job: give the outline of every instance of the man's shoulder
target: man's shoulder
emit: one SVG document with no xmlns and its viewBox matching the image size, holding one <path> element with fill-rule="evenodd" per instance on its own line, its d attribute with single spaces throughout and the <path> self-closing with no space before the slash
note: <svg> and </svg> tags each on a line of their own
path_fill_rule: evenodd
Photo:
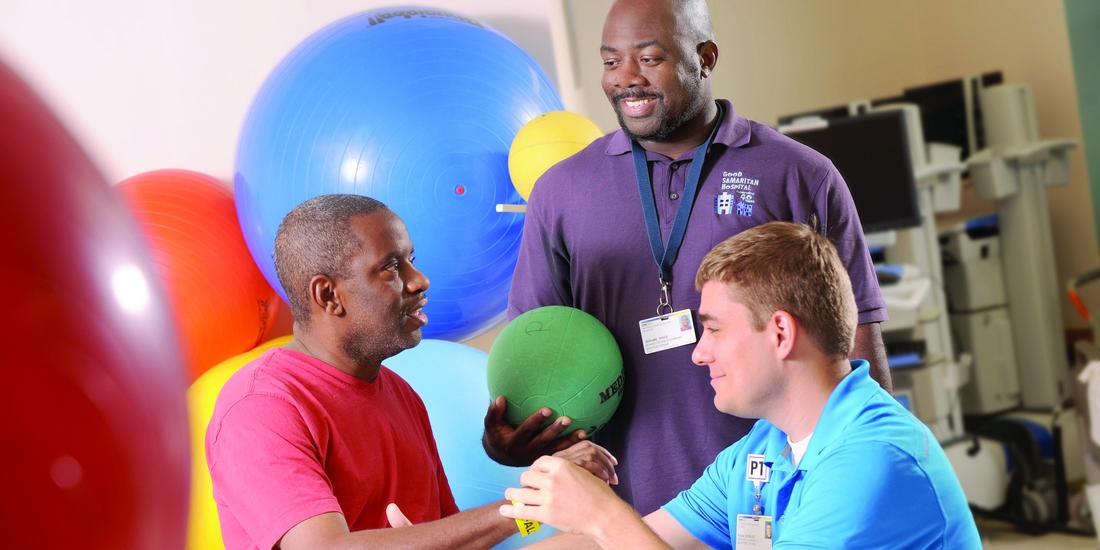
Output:
<svg viewBox="0 0 1100 550">
<path fill-rule="evenodd" d="M 287 368 L 287 356 L 278 349 L 271 349 L 246 364 L 228 378 L 219 395 L 219 401 L 223 398 L 242 397 L 251 394 L 277 392 L 284 391 L 291 376 L 291 369 Z"/>
<path fill-rule="evenodd" d="M 295 369 L 288 362 L 287 354 L 278 349 L 272 349 L 242 367 L 230 376 L 218 393 L 212 418 L 214 422 L 221 421 L 232 409 L 242 409 L 238 405 L 246 401 L 255 403 L 255 407 L 246 408 L 270 409 L 274 413 L 282 404 L 298 410 L 300 398 L 301 377 L 295 375 Z"/>
</svg>

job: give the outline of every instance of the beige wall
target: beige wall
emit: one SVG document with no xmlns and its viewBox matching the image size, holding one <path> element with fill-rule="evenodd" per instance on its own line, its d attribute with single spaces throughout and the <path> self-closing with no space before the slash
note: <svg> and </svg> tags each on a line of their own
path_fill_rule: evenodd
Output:
<svg viewBox="0 0 1100 550">
<path fill-rule="evenodd" d="M 778 115 L 845 103 L 854 99 L 898 95 L 904 87 L 1001 69 L 1007 82 L 1027 82 L 1033 87 L 1042 137 L 1082 137 L 1062 0 L 922 0 L 918 3 L 898 0 L 710 0 L 720 51 L 719 65 L 713 76 L 716 95 L 731 98 L 739 113 L 773 125 Z M 600 66 L 598 49 L 603 20 L 610 0 L 559 0 L 551 12 L 564 20 L 551 25 L 555 42 L 555 57 L 567 107 L 588 115 L 607 131 L 617 124 L 599 86 Z M 1071 185 L 1050 190 L 1049 194 L 1060 281 L 1100 264 L 1083 155 L 1073 154 Z M 969 185 L 964 192 L 963 211 L 941 220 L 941 224 L 993 211 L 992 205 L 976 197 Z M 1062 305 L 1067 326 L 1083 326 L 1066 303 Z M 1100 303 L 1100 292 L 1091 301 Z"/>
</svg>

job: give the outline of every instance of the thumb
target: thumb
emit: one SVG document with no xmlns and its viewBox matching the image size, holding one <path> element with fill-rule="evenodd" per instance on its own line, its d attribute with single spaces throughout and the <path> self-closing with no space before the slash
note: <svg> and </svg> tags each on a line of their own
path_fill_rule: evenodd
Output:
<svg viewBox="0 0 1100 550">
<path fill-rule="evenodd" d="M 389 503 L 386 508 L 386 513 L 387 519 L 390 525 L 395 528 L 405 527 L 409 527 L 413 525 L 411 521 L 405 516 L 396 503 Z"/>
</svg>

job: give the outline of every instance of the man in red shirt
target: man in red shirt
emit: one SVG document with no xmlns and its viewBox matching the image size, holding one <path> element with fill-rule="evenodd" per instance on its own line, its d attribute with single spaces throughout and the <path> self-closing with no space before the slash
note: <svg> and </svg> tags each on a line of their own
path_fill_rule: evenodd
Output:
<svg viewBox="0 0 1100 550">
<path fill-rule="evenodd" d="M 379 201 L 356 195 L 327 195 L 308 200 L 287 215 L 276 234 L 275 267 L 293 310 L 295 339 L 286 347 L 273 349 L 235 374 L 220 392 L 206 438 L 206 451 L 225 543 L 228 549 L 317 548 L 392 545 L 404 548 L 487 547 L 517 532 L 515 523 L 496 514 L 498 502 L 459 513 L 451 494 L 422 401 L 405 381 L 381 364 L 383 360 L 418 344 L 427 319 L 423 311 L 429 281 L 413 264 L 412 244 L 402 221 Z M 603 449 L 586 442 L 582 448 L 570 450 L 569 456 L 606 480 L 613 477 L 613 459 Z M 415 527 L 387 530 L 387 506 L 398 505 Z"/>
</svg>

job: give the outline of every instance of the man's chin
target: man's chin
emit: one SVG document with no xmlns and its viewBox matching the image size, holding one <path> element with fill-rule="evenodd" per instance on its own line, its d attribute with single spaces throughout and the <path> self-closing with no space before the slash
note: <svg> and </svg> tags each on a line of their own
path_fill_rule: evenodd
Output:
<svg viewBox="0 0 1100 550">
<path fill-rule="evenodd" d="M 418 328 L 413 331 L 406 334 L 402 340 L 403 349 L 410 349 L 420 344 L 422 340 L 422 332 L 420 328 Z"/>
</svg>

